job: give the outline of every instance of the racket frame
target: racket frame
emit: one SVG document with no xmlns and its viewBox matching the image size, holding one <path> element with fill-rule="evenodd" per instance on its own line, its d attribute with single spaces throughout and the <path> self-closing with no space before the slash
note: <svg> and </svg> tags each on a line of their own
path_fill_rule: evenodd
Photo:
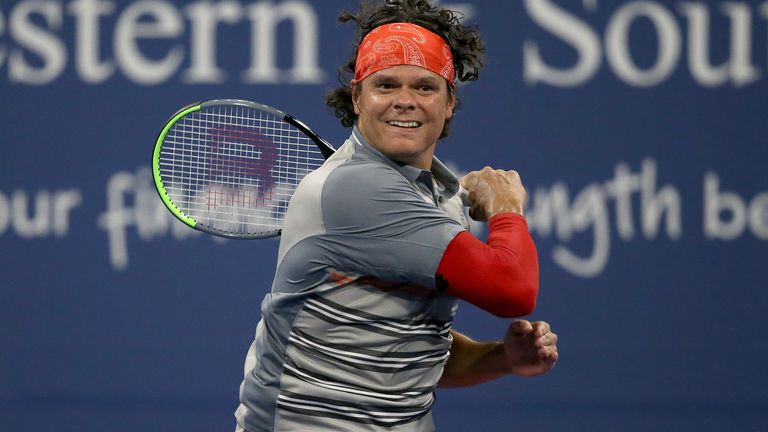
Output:
<svg viewBox="0 0 768 432">
<path fill-rule="evenodd" d="M 234 233 L 214 228 L 201 224 L 194 218 L 186 214 L 174 204 L 167 191 L 160 172 L 160 155 L 163 147 L 163 143 L 168 133 L 178 121 L 190 114 L 206 108 L 218 106 L 238 106 L 267 112 L 297 128 L 315 143 L 325 159 L 334 154 L 335 150 L 331 144 L 313 131 L 304 123 L 287 113 L 267 105 L 251 101 L 236 99 L 215 99 L 195 103 L 185 106 L 172 115 L 166 123 L 156 139 L 152 159 L 152 169 L 155 188 L 164 204 L 175 217 L 194 229 L 221 237 L 239 239 L 256 239 L 281 235 L 281 229 L 263 234 L 248 234 Z"/>
</svg>

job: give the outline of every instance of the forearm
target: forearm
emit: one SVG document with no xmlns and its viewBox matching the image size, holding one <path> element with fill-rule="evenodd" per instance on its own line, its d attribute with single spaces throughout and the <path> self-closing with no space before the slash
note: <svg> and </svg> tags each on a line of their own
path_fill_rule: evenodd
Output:
<svg viewBox="0 0 768 432">
<path fill-rule="evenodd" d="M 450 351 L 450 357 L 444 368 L 444 370 L 438 385 L 444 388 L 473 386 L 507 375 L 511 372 L 505 360 L 504 346 L 502 342 L 477 342 L 459 333 L 452 330 L 453 341 Z"/>
</svg>

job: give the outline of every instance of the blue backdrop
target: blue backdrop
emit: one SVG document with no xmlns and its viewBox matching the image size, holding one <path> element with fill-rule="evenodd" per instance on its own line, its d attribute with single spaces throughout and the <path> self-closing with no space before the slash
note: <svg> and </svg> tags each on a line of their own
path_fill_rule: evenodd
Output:
<svg viewBox="0 0 768 432">
<path fill-rule="evenodd" d="M 475 388 L 439 391 L 434 415 L 440 431 L 642 431 L 651 430 L 768 431 L 768 345 L 765 341 L 768 263 L 768 110 L 768 1 L 480 0 L 442 3 L 465 12 L 467 21 L 478 24 L 487 41 L 487 64 L 478 82 L 462 86 L 453 135 L 439 145 L 438 155 L 462 173 L 488 165 L 520 171 L 529 192 L 527 215 L 541 258 L 541 295 L 533 319 L 547 319 L 560 336 L 561 361 L 550 375 L 534 379 L 508 378 Z M 200 99 L 230 97 L 256 100 L 291 112 L 338 145 L 349 135 L 324 105 L 323 95 L 337 84 L 336 67 L 348 59 L 353 30 L 335 21 L 340 11 L 355 8 L 352 0 L 315 1 L 25 0 L 0 3 L 0 396 L 0 431 L 231 431 L 243 360 L 274 271 L 277 241 L 220 241 L 198 234 L 171 219 L 154 192 L 149 171 L 150 152 L 161 125 L 178 107 Z M 478 339 L 500 339 L 508 323 L 463 303 L 454 326 Z"/>
</svg>

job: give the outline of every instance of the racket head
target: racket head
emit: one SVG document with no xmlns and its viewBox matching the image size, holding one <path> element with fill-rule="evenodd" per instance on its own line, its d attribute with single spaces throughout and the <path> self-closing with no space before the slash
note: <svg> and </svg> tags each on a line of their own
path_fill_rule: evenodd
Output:
<svg viewBox="0 0 768 432">
<path fill-rule="evenodd" d="M 193 104 L 183 108 L 173 115 L 160 132 L 154 146 L 152 166 L 155 187 L 166 207 L 179 219 L 192 228 L 226 238 L 251 239 L 276 236 L 280 234 L 290 198 L 298 184 L 307 174 L 320 166 L 333 151 L 332 147 L 304 124 L 282 111 L 256 102 L 232 99 L 219 99 Z"/>
</svg>

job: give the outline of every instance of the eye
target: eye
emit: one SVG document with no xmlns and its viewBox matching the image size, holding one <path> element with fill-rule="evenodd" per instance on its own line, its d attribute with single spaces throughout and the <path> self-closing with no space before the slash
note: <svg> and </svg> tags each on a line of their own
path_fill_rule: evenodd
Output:
<svg viewBox="0 0 768 432">
<path fill-rule="evenodd" d="M 380 80 L 382 81 L 377 81 L 375 84 L 375 88 L 381 91 L 387 91 L 391 90 L 395 88 L 395 84 L 392 82 L 388 80 Z"/>
<path fill-rule="evenodd" d="M 432 93 L 438 91 L 438 87 L 436 83 L 430 82 L 420 82 L 415 88 L 421 93 Z"/>
</svg>

